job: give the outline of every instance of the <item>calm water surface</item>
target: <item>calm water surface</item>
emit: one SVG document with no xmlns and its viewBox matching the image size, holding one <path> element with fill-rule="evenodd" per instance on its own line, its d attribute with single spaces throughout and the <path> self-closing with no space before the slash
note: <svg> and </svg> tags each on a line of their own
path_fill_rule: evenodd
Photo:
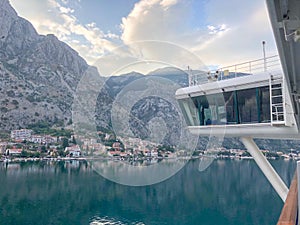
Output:
<svg viewBox="0 0 300 225">
<path fill-rule="evenodd" d="M 22 225 L 31 224 L 40 225 L 61 224 L 65 225 L 86 224 L 165 224 L 234 225 L 265 225 L 276 224 L 283 203 L 252 160 L 215 160 L 211 166 L 203 172 L 198 171 L 199 161 L 195 160 L 189 162 L 181 171 L 171 178 L 161 183 L 144 187 L 130 187 L 117 184 L 105 179 L 100 176 L 86 163 L 73 162 L 45 163 L 47 162 L 0 165 L 0 225 Z M 286 183 L 290 184 L 296 165 L 294 161 L 270 161 Z"/>
</svg>

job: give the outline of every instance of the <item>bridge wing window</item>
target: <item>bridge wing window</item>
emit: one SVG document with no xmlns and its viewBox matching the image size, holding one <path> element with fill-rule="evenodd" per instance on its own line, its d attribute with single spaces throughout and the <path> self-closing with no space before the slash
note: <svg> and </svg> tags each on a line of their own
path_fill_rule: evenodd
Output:
<svg viewBox="0 0 300 225">
<path fill-rule="evenodd" d="M 225 124 L 227 123 L 226 116 L 226 112 L 224 100 L 223 93 L 219 93 L 221 94 L 215 94 L 207 96 L 208 104 L 209 105 L 208 109 L 209 109 L 211 113 L 211 117 L 205 117 L 205 121 L 207 121 L 209 119 L 211 120 L 211 124 L 219 125 L 221 124 Z M 206 123 L 206 125 L 210 125 L 208 124 Z"/>
<path fill-rule="evenodd" d="M 270 122 L 270 98 L 269 87 L 262 87 L 260 88 L 259 89 L 258 105 L 259 111 L 259 115 L 260 121 L 258 122 L 265 123 Z"/>
<path fill-rule="evenodd" d="M 201 126 L 205 125 L 218 124 L 226 124 L 226 112 L 224 103 L 224 99 L 222 94 L 215 94 L 211 95 L 194 97 L 192 99 L 197 109 L 199 125 Z"/>
<path fill-rule="evenodd" d="M 202 96 L 198 96 L 179 100 L 180 107 L 182 108 L 183 114 L 187 122 L 188 126 L 205 126 L 209 125 L 236 124 L 265 123 L 269 123 L 271 118 L 270 111 L 270 95 L 269 86 L 261 87 L 227 92 Z M 282 93 L 276 93 L 279 95 Z"/>
<path fill-rule="evenodd" d="M 258 112 L 257 103 L 256 98 L 257 100 L 256 88 L 251 88 L 253 89 L 239 90 L 237 92 L 237 100 L 239 116 L 239 123 L 243 124 L 246 123 L 258 123 Z"/>
<path fill-rule="evenodd" d="M 236 100 L 236 92 L 234 91 L 230 92 L 225 92 L 224 94 L 224 98 L 226 109 L 227 124 L 234 124 L 238 123 L 238 118 Z"/>
<path fill-rule="evenodd" d="M 198 107 L 197 103 L 190 98 L 186 98 L 188 99 L 183 99 L 179 100 L 179 105 L 183 113 L 183 115 L 188 126 L 198 126 L 199 124 Z"/>
</svg>

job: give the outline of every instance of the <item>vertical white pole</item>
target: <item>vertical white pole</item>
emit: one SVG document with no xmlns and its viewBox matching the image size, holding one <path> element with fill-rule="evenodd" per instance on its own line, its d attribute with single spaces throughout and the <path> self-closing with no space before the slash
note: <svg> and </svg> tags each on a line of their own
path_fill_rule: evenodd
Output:
<svg viewBox="0 0 300 225">
<path fill-rule="evenodd" d="M 265 46 L 266 42 L 264 41 L 262 41 L 263 48 L 263 52 L 264 66 L 264 72 L 268 71 L 267 70 L 266 55 Z"/>
<path fill-rule="evenodd" d="M 189 66 L 187 67 L 188 73 L 188 84 L 189 82 L 188 86 L 192 86 L 192 83 L 190 71 L 190 67 Z"/>
<path fill-rule="evenodd" d="M 287 187 L 280 177 L 269 162 L 262 153 L 251 137 L 242 137 L 241 140 L 243 144 L 244 144 L 248 151 L 252 156 L 259 167 L 271 184 L 282 200 L 285 202 L 288 192 L 289 191 Z"/>
</svg>

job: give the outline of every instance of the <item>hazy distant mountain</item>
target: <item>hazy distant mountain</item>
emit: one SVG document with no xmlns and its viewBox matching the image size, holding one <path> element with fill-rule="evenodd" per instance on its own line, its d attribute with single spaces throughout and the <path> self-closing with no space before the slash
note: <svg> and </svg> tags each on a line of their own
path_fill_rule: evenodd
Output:
<svg viewBox="0 0 300 225">
<path fill-rule="evenodd" d="M 172 84 L 183 87 L 188 85 L 188 75 L 183 71 L 178 70 L 174 68 L 168 68 L 162 69 L 150 73 L 146 75 L 134 72 L 118 76 L 109 77 L 99 94 L 96 110 L 96 122 L 99 129 L 105 128 L 110 130 L 112 129 L 111 118 L 112 108 L 121 91 L 124 91 L 128 86 L 136 84 L 135 82 L 143 82 L 147 79 L 157 79 L 162 78 L 162 80 L 168 80 Z M 130 112 L 131 113 L 130 120 L 128 121 L 130 128 L 136 137 L 145 138 L 149 137 L 151 134 L 148 125 L 151 119 L 158 118 L 166 122 L 169 133 L 165 139 L 165 143 L 172 143 L 178 139 L 174 138 L 180 131 L 178 125 L 178 113 L 174 107 L 167 101 L 163 98 L 152 96 L 148 96 L 140 101 L 136 99 L 139 96 L 132 96 L 136 102 Z M 124 113 L 121 106 L 119 113 Z M 159 73 L 160 71 L 164 71 L 164 73 Z M 158 92 L 162 92 L 163 90 L 158 90 Z M 175 96 L 175 92 L 171 94 Z"/>
<path fill-rule="evenodd" d="M 203 71 L 197 70 L 188 71 L 184 70 L 181 70 L 177 68 L 171 67 L 166 67 L 164 68 L 158 69 L 149 73 L 148 75 L 160 76 L 161 77 L 169 79 L 177 83 L 181 86 L 184 87 L 184 86 L 188 86 L 188 76 L 193 75 L 191 76 L 196 76 L 199 83 L 203 83 L 207 82 L 207 73 Z"/>
</svg>

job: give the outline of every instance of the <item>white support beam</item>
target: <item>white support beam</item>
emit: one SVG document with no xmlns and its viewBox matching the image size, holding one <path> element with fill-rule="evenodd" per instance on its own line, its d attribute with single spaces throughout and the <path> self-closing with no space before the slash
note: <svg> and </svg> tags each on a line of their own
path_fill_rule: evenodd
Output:
<svg viewBox="0 0 300 225">
<path fill-rule="evenodd" d="M 243 144 L 244 144 L 248 151 L 252 156 L 257 164 L 271 184 L 282 200 L 285 202 L 288 192 L 289 191 L 286 185 L 282 180 L 275 170 L 272 166 L 259 149 L 255 142 L 254 142 L 253 138 L 249 137 L 242 137 L 241 140 Z"/>
</svg>

